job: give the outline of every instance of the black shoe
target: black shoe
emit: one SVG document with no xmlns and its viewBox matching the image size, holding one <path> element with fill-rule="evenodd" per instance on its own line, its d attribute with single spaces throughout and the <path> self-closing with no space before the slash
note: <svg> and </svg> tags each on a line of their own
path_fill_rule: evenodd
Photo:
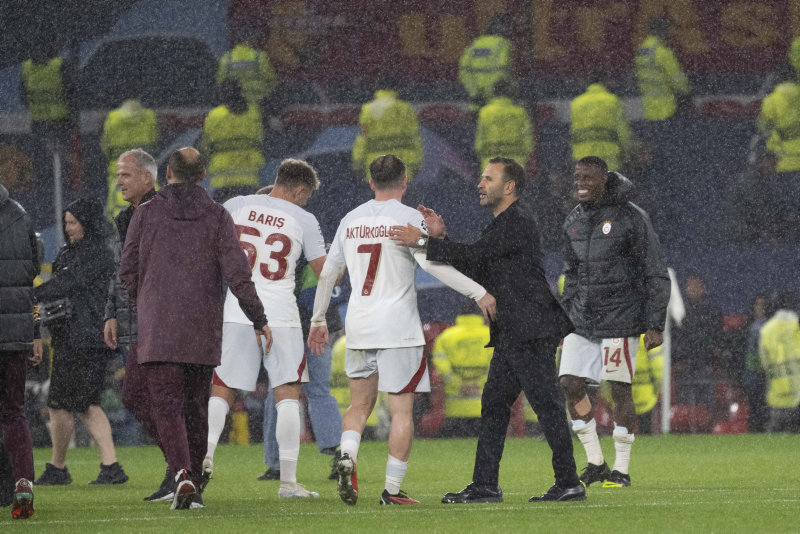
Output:
<svg viewBox="0 0 800 534">
<path fill-rule="evenodd" d="M 205 507 L 202 499 L 202 495 L 199 493 L 195 493 L 191 495 L 189 509 L 200 509 Z"/>
<path fill-rule="evenodd" d="M 172 500 L 174 496 L 174 482 L 175 474 L 170 471 L 169 467 L 167 467 L 164 478 L 159 487 L 154 493 L 149 496 L 144 498 L 144 501 L 159 501 Z"/>
<path fill-rule="evenodd" d="M 129 478 L 119 463 L 115 462 L 114 464 L 108 465 L 100 464 L 100 472 L 96 480 L 89 482 L 89 484 L 121 484 L 127 482 Z"/>
<path fill-rule="evenodd" d="M 631 484 L 631 482 L 629 474 L 623 474 L 615 469 L 603 484 L 602 486 L 603 488 L 624 487 L 629 487 Z"/>
<path fill-rule="evenodd" d="M 268 467 L 264 474 L 260 475 L 257 480 L 267 481 L 276 480 L 280 480 L 280 469 L 275 469 Z"/>
<path fill-rule="evenodd" d="M 401 490 L 396 494 L 390 494 L 385 488 L 380 499 L 379 504 L 382 505 L 406 505 L 419 504 L 418 500 L 408 497 L 406 493 Z"/>
<path fill-rule="evenodd" d="M 580 477 L 581 482 L 587 487 L 596 482 L 602 482 L 609 478 L 611 472 L 606 462 L 603 462 L 603 464 L 598 466 L 589 462 L 584 469 Z"/>
<path fill-rule="evenodd" d="M 529 502 L 581 501 L 586 500 L 585 486 L 581 483 L 576 486 L 565 488 L 554 485 L 545 493 L 540 497 L 533 496 L 529 500 Z"/>
<path fill-rule="evenodd" d="M 330 480 L 338 480 L 337 460 L 342 456 L 340 450 L 336 450 L 333 457 L 332 461 L 331 468 L 328 478 Z"/>
<path fill-rule="evenodd" d="M 502 491 L 500 486 L 480 485 L 473 482 L 459 492 L 453 493 L 446 493 L 442 499 L 442 503 L 496 503 L 503 502 Z"/>
<path fill-rule="evenodd" d="M 50 463 L 46 463 L 46 467 L 44 472 L 34 483 L 34 485 L 50 486 L 59 485 L 69 485 L 73 481 L 66 466 L 61 469 L 57 468 Z"/>
</svg>

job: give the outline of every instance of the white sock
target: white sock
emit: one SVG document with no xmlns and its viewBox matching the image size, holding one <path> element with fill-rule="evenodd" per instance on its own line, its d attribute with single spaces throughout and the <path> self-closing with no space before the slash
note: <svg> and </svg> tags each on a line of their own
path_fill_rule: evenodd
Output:
<svg viewBox="0 0 800 534">
<path fill-rule="evenodd" d="M 587 423 L 580 419 L 572 421 L 572 428 L 583 445 L 587 456 L 588 463 L 600 466 L 604 463 L 604 459 L 596 429 L 596 422 L 594 418 Z"/>
<path fill-rule="evenodd" d="M 628 474 L 631 448 L 635 438 L 633 434 L 628 432 L 627 427 L 615 426 L 613 436 L 616 453 L 613 469 L 623 474 Z"/>
<path fill-rule="evenodd" d="M 206 457 L 213 458 L 217 446 L 226 421 L 227 414 L 230 408 L 227 402 L 222 397 L 212 396 L 208 402 L 208 447 Z"/>
<path fill-rule="evenodd" d="M 276 421 L 276 439 L 279 448 L 280 478 L 281 483 L 295 483 L 297 464 L 300 447 L 300 404 L 298 400 L 286 399 L 276 403 L 277 416 Z"/>
<path fill-rule="evenodd" d="M 386 466 L 386 475 L 385 488 L 390 494 L 395 495 L 399 492 L 408 466 L 408 461 L 402 461 L 390 455 L 389 454 Z"/>
<path fill-rule="evenodd" d="M 347 453 L 353 461 L 356 461 L 361 439 L 361 434 L 352 430 L 342 432 L 341 443 L 341 454 Z"/>
</svg>

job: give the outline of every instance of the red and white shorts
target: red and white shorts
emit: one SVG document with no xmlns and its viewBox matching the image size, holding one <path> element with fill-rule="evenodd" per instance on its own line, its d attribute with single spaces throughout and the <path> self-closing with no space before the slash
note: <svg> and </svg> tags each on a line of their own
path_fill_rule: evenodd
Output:
<svg viewBox="0 0 800 534">
<path fill-rule="evenodd" d="M 376 349 L 346 349 L 345 369 L 346 375 L 350 378 L 366 378 L 378 372 L 378 391 L 393 393 L 420 392 L 430 392 L 430 382 L 427 364 L 423 354 L 423 346 L 411 347 Z"/>
<path fill-rule="evenodd" d="M 559 370 L 559 376 L 568 375 L 582 377 L 597 383 L 603 380 L 631 383 L 636 365 L 636 356 L 641 336 L 634 336 L 622 338 L 608 338 L 597 341 L 593 341 L 573 333 L 565 337 L 563 345 Z"/>
<path fill-rule="evenodd" d="M 261 364 L 265 368 L 268 374 L 271 388 L 288 383 L 309 381 L 305 350 L 300 327 L 271 327 L 273 342 L 270 352 L 265 355 L 262 347 L 258 346 L 253 326 L 225 321 L 223 329 L 221 364 L 215 369 L 214 383 L 246 391 L 255 391 Z"/>
</svg>

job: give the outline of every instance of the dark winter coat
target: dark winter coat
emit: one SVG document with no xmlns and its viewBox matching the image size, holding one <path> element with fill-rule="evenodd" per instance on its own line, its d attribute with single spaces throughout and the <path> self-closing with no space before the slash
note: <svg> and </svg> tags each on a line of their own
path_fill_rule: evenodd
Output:
<svg viewBox="0 0 800 534">
<path fill-rule="evenodd" d="M 664 261 L 659 241 L 647 214 L 629 200 L 633 192 L 633 185 L 627 178 L 615 172 L 609 172 L 605 195 L 596 203 L 580 203 L 568 216 L 563 227 L 565 242 L 565 278 L 563 303 L 576 328 L 576 333 L 590 339 L 598 339 L 639 335 L 649 329 L 663 331 L 670 292 L 670 280 Z"/>
<path fill-rule="evenodd" d="M 153 199 L 136 209 L 128 231 L 120 267 L 120 277 L 130 296 L 135 299 L 138 315 L 138 346 L 139 363 L 159 362 L 186 363 L 216 366 L 220 363 L 223 311 L 225 296 L 222 285 L 225 280 L 248 318 L 260 329 L 267 323 L 264 311 L 251 279 L 249 263 L 239 245 L 233 221 L 229 213 L 219 204 L 215 203 L 201 187 L 195 185 L 188 190 L 182 183 L 163 187 Z"/>
<path fill-rule="evenodd" d="M 33 281 L 39 272 L 40 264 L 35 233 L 30 219 L 25 211 L 18 203 L 10 198 L 7 189 L 0 184 L 0 351 L 31 351 L 35 334 L 34 312 Z"/>
<path fill-rule="evenodd" d="M 69 212 L 80 222 L 85 236 L 74 243 L 68 243 L 61 248 L 53 265 L 53 277 L 34 290 L 38 303 L 44 303 L 67 297 L 72 305 L 72 316 L 68 320 L 49 326 L 55 350 L 59 352 L 95 348 L 101 349 L 106 348 L 103 337 L 104 311 L 107 288 L 114 271 L 113 255 L 106 242 L 105 236 L 107 225 L 103 213 L 103 206 L 98 200 L 80 199 L 67 206 L 63 213 Z"/>
<path fill-rule="evenodd" d="M 430 239 L 427 246 L 427 259 L 448 263 L 480 284 L 495 297 L 497 305 L 497 319 L 490 324 L 490 346 L 498 346 L 498 343 L 517 344 L 544 338 L 561 338 L 573 330 L 572 324 L 557 300 L 551 292 L 544 273 L 538 228 L 532 215 L 516 201 L 492 220 L 476 243 L 468 244 L 457 243 L 446 239 Z"/>
<path fill-rule="evenodd" d="M 119 277 L 119 265 L 121 260 L 122 252 L 129 225 L 136 207 L 131 205 L 118 214 L 115 220 L 117 231 L 114 242 L 114 259 L 117 270 L 109 283 L 108 294 L 106 302 L 104 321 L 111 319 L 117 319 L 117 335 L 118 343 L 122 345 L 133 345 L 137 343 L 137 320 L 135 308 L 131 303 L 127 293 Z M 142 197 L 142 204 L 155 196 L 155 190 L 151 190 Z"/>
</svg>

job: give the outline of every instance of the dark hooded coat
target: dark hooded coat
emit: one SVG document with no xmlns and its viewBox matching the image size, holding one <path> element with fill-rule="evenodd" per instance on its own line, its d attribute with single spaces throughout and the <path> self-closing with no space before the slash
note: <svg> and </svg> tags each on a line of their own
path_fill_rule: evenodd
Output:
<svg viewBox="0 0 800 534">
<path fill-rule="evenodd" d="M 581 203 L 569 214 L 563 226 L 565 245 L 565 278 L 563 304 L 575 326 L 577 334 L 590 339 L 614 338 L 638 335 L 649 329 L 663 332 L 670 292 L 670 282 L 659 241 L 647 214 L 629 200 L 633 193 L 633 184 L 619 173 L 609 172 L 604 197 L 593 203 Z"/>
</svg>

